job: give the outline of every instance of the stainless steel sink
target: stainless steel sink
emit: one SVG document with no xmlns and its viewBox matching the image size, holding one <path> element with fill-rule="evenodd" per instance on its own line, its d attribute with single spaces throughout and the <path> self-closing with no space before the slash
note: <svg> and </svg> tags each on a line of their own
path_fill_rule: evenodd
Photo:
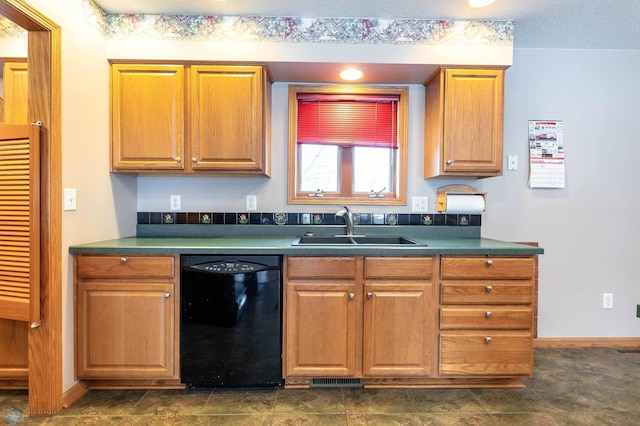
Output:
<svg viewBox="0 0 640 426">
<path fill-rule="evenodd" d="M 342 246 L 348 245 L 373 246 L 388 246 L 409 245 L 420 246 L 425 244 L 423 244 L 408 238 L 399 236 L 372 236 L 356 235 L 352 236 L 342 235 L 334 236 L 305 236 L 297 237 L 291 245 L 333 246 L 331 245 Z"/>
<path fill-rule="evenodd" d="M 352 237 L 356 244 L 363 245 L 423 245 L 423 244 L 405 237 L 397 236 L 355 236 Z"/>
</svg>

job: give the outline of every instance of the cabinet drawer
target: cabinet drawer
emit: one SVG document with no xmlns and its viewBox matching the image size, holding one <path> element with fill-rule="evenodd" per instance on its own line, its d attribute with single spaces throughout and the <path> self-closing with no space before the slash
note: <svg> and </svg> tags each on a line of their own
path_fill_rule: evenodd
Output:
<svg viewBox="0 0 640 426">
<path fill-rule="evenodd" d="M 80 255 L 77 258 L 77 276 L 80 278 L 112 278 L 116 279 L 125 278 L 160 278 L 173 279 L 175 275 L 175 264 L 173 256 L 102 256 Z"/>
<path fill-rule="evenodd" d="M 534 257 L 492 257 L 488 256 L 476 257 L 451 257 L 443 256 L 441 259 L 441 278 L 533 278 L 534 274 Z"/>
<path fill-rule="evenodd" d="M 443 307 L 440 311 L 440 325 L 441 329 L 516 329 L 531 330 L 533 318 L 531 308 L 525 307 L 512 307 L 481 306 L 477 307 Z"/>
<path fill-rule="evenodd" d="M 532 302 L 532 284 L 531 280 L 481 280 L 465 281 L 443 280 L 440 287 L 441 293 L 441 303 L 446 304 L 528 304 Z"/>
<path fill-rule="evenodd" d="M 399 278 L 430 279 L 432 275 L 433 261 L 433 257 L 386 257 L 382 258 L 368 257 L 365 260 L 365 278 Z"/>
<path fill-rule="evenodd" d="M 442 332 L 440 338 L 440 375 L 491 376 L 510 375 L 531 376 L 533 367 L 533 341 L 531 333 L 504 332 L 489 333 L 475 332 Z"/>
<path fill-rule="evenodd" d="M 356 259 L 352 257 L 289 257 L 287 263 L 288 278 L 354 278 L 356 275 Z"/>
</svg>

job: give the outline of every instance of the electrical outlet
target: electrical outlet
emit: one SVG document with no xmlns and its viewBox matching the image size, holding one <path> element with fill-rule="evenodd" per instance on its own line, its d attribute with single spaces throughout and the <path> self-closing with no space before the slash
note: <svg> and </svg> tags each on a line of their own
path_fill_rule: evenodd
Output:
<svg viewBox="0 0 640 426">
<path fill-rule="evenodd" d="M 257 196 L 255 195 L 247 195 L 246 198 L 246 210 L 249 211 L 256 211 L 257 209 Z"/>
<path fill-rule="evenodd" d="M 516 155 L 508 155 L 507 169 L 513 171 L 517 170 L 518 166 L 518 156 Z"/>
<path fill-rule="evenodd" d="M 170 210 L 174 211 L 175 210 L 181 210 L 181 199 L 180 195 L 170 195 Z"/>
<path fill-rule="evenodd" d="M 412 211 L 415 212 L 424 212 L 424 213 L 428 212 L 428 197 L 412 197 Z"/>
<path fill-rule="evenodd" d="M 613 294 L 611 293 L 603 293 L 603 308 L 606 309 L 612 309 L 613 307 Z"/>
</svg>

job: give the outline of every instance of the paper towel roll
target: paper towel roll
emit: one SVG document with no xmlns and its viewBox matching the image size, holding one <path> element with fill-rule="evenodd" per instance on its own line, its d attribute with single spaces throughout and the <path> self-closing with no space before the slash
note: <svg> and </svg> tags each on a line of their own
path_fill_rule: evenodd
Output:
<svg viewBox="0 0 640 426">
<path fill-rule="evenodd" d="M 446 209 L 446 213 L 457 214 L 461 213 L 468 214 L 477 214 L 483 212 L 485 208 L 485 198 L 481 195 L 475 194 L 471 195 L 461 194 L 452 194 L 447 196 Z"/>
</svg>

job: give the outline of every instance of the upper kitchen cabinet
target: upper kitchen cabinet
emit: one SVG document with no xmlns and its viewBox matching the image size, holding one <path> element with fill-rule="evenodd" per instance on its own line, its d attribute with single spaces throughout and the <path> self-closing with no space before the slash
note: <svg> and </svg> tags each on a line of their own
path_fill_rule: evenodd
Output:
<svg viewBox="0 0 640 426">
<path fill-rule="evenodd" d="M 181 171 L 185 169 L 184 164 L 185 82 L 185 70 L 183 65 L 136 64 L 113 64 L 111 68 L 111 171 L 119 172 Z"/>
<path fill-rule="evenodd" d="M 489 177 L 502 175 L 503 129 L 503 101 L 504 69 L 469 69 L 439 68 L 425 83 L 425 123 L 424 178 L 441 177 Z"/>
<path fill-rule="evenodd" d="M 243 174 L 269 175 L 270 171 L 269 153 L 270 147 L 270 95 L 271 85 L 266 69 L 260 66 L 193 65 L 191 71 L 190 106 L 191 110 L 189 138 L 191 151 L 191 168 L 195 171 L 210 171 Z"/>
<path fill-rule="evenodd" d="M 3 70 L 4 80 L 4 113 L 1 121 L 8 124 L 28 124 L 28 112 L 27 93 L 28 81 L 27 62 L 25 58 L 24 60 L 10 60 L 4 62 Z"/>
<path fill-rule="evenodd" d="M 111 127 L 112 171 L 135 173 L 190 173 L 238 175 L 269 175 L 270 133 L 270 98 L 271 82 L 265 66 L 195 64 L 132 64 L 114 63 L 112 67 L 111 98 Z"/>
</svg>

